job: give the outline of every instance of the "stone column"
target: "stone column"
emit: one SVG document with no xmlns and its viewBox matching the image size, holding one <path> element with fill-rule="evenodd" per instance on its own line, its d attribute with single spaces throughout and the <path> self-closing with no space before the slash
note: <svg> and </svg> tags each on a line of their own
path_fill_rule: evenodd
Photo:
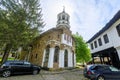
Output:
<svg viewBox="0 0 120 80">
<path fill-rule="evenodd" d="M 72 54 L 69 50 L 68 53 L 68 67 L 72 67 Z"/>
<path fill-rule="evenodd" d="M 42 65 L 41 65 L 43 68 L 44 64 L 46 54 L 45 56 L 46 53 L 46 50 L 44 50 L 42 62 Z"/>
<path fill-rule="evenodd" d="M 64 50 L 60 50 L 59 57 L 59 68 L 64 68 Z"/>
<path fill-rule="evenodd" d="M 54 52 L 55 48 L 50 48 L 50 51 L 48 64 L 48 68 L 53 68 L 53 64 L 54 56 Z"/>
</svg>

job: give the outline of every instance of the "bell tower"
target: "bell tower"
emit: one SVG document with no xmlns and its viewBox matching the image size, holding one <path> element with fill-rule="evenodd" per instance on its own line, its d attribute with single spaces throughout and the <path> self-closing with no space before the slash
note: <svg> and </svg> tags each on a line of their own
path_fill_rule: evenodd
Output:
<svg viewBox="0 0 120 80">
<path fill-rule="evenodd" d="M 65 8 L 63 8 L 63 11 L 57 15 L 57 23 L 56 27 L 65 27 L 70 28 L 69 22 L 70 16 L 65 12 Z"/>
</svg>

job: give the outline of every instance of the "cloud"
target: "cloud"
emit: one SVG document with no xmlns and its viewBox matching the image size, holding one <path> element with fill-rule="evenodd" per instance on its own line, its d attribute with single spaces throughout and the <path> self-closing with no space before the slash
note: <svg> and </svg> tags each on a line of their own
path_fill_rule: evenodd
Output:
<svg viewBox="0 0 120 80">
<path fill-rule="evenodd" d="M 87 41 L 89 39 L 97 32 L 109 22 L 110 20 L 115 14 L 120 9 L 119 0 L 63 0 L 65 1 L 59 0 L 41 0 L 41 4 L 43 11 L 43 18 L 45 21 L 46 25 L 45 30 L 47 30 L 53 27 L 56 27 L 57 21 L 57 14 L 61 12 L 62 12 L 63 8 L 63 6 L 65 6 L 65 10 L 70 16 L 70 23 L 72 32 L 74 33 L 78 32 L 79 34 L 83 36 L 83 38 Z"/>
</svg>

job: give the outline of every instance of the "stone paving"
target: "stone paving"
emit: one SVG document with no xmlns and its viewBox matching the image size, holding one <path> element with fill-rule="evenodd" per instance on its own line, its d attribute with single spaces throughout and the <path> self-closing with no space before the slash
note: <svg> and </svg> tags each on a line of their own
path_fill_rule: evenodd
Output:
<svg viewBox="0 0 120 80">
<path fill-rule="evenodd" d="M 83 74 L 83 70 L 77 69 L 73 69 L 75 70 L 70 70 L 56 71 L 43 71 L 43 70 L 39 73 L 41 74 L 35 75 L 17 75 L 6 78 L 0 77 L 0 80 L 88 80 L 84 78 L 82 72 Z"/>
</svg>

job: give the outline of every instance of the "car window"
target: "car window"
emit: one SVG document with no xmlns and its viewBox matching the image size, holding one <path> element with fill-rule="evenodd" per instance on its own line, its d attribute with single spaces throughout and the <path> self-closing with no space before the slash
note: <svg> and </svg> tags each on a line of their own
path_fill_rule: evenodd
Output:
<svg viewBox="0 0 120 80">
<path fill-rule="evenodd" d="M 109 67 L 111 71 L 120 71 L 116 68 L 111 66 Z"/>
<path fill-rule="evenodd" d="M 24 62 L 24 66 L 29 67 L 31 66 L 31 63 L 27 62 Z"/>
<path fill-rule="evenodd" d="M 92 69 L 94 70 L 98 70 L 101 71 L 108 70 L 106 71 L 110 70 L 108 66 L 96 66 Z"/>
<path fill-rule="evenodd" d="M 23 62 L 11 62 L 10 65 L 19 65 L 17 66 L 22 65 L 23 65 Z"/>
<path fill-rule="evenodd" d="M 23 65 L 23 63 L 11 63 L 11 65 Z"/>
<path fill-rule="evenodd" d="M 30 65 L 30 63 L 28 62 L 24 62 L 25 65 Z"/>
</svg>

